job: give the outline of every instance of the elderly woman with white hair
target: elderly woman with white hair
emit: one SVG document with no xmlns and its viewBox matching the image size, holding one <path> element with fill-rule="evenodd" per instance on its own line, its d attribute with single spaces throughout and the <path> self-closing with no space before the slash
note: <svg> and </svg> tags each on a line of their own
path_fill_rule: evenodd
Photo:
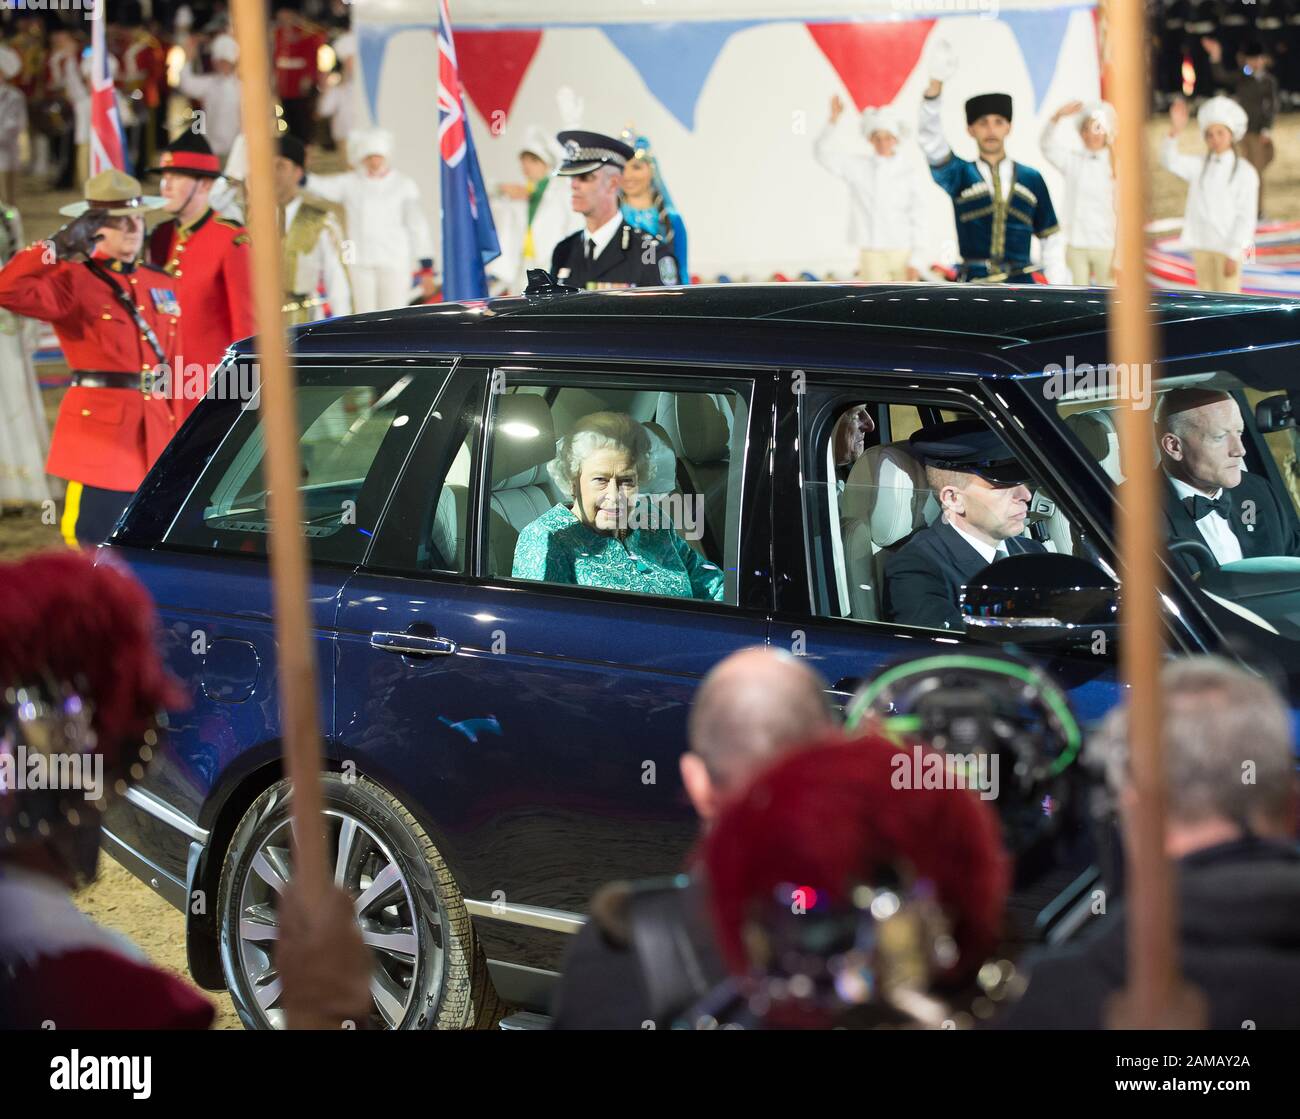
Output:
<svg viewBox="0 0 1300 1119">
<path fill-rule="evenodd" d="M 1112 284 L 1116 226 L 1114 146 L 1116 116 L 1113 106 L 1103 100 L 1085 103 L 1076 100 L 1060 107 L 1045 126 L 1040 145 L 1044 156 L 1065 178 L 1065 205 L 1060 214 L 1067 236 L 1066 261 L 1076 286 Z M 1080 143 L 1071 142 L 1067 118 L 1073 118 Z"/>
<path fill-rule="evenodd" d="M 1191 251 L 1198 285 L 1202 290 L 1240 293 L 1242 282 L 1242 265 L 1254 242 L 1260 184 L 1258 173 L 1248 161 L 1239 157 L 1235 146 L 1246 134 L 1248 119 L 1244 108 L 1228 97 L 1216 96 L 1203 103 L 1196 117 L 1209 152 L 1203 157 L 1178 152 L 1178 137 L 1190 119 L 1187 103 L 1179 98 L 1170 107 L 1171 128 L 1161 147 L 1162 166 L 1189 183 L 1182 235 L 1183 246 Z"/>
<path fill-rule="evenodd" d="M 859 278 L 863 281 L 914 281 L 923 278 L 925 237 L 924 212 L 925 179 L 916 160 L 899 151 L 906 129 L 899 114 L 891 108 L 868 107 L 861 116 L 861 133 L 869 143 L 869 150 L 852 151 L 838 141 L 836 126 L 846 106 L 838 95 L 831 97 L 829 121 L 814 142 L 813 153 L 819 165 L 848 184 L 851 200 L 849 239 L 859 252 Z"/>
<path fill-rule="evenodd" d="M 356 252 L 350 268 L 354 312 L 361 313 L 405 306 L 411 301 L 412 275 L 418 273 L 422 297 L 429 300 L 436 292 L 433 271 L 433 243 L 429 225 L 421 206 L 419 190 L 413 178 L 392 168 L 393 140 L 391 133 L 378 128 L 352 132 L 347 143 L 351 171 L 335 175 L 308 174 L 306 190 L 344 208 L 348 237 Z"/>
<path fill-rule="evenodd" d="M 516 578 L 675 597 L 722 601 L 724 591 L 723 570 L 701 557 L 664 519 L 641 517 L 637 502 L 638 482 L 648 476 L 651 441 L 645 428 L 625 413 L 597 412 L 582 418 L 573 432 L 563 438 L 548 469 L 558 488 L 572 504 L 558 504 L 523 529 L 516 544 L 512 574 Z"/>
</svg>

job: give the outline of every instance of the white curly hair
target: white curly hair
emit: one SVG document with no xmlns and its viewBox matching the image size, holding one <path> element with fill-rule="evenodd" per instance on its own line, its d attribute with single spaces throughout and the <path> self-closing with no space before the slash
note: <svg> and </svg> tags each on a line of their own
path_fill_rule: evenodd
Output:
<svg viewBox="0 0 1300 1119">
<path fill-rule="evenodd" d="M 574 499 L 582 464 L 591 454 L 603 450 L 615 450 L 625 453 L 633 460 L 638 480 L 643 481 L 648 477 L 651 440 L 644 426 L 625 413 L 604 411 L 590 414 L 579 420 L 574 430 L 559 441 L 555 458 L 548 465 L 548 471 L 557 488 L 568 501 Z"/>
</svg>

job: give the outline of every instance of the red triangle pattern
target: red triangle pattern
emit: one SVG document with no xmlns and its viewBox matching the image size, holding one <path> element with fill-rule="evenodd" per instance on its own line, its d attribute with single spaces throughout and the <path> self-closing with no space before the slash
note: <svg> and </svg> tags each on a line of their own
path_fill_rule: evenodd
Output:
<svg viewBox="0 0 1300 1119">
<path fill-rule="evenodd" d="M 456 30 L 455 43 L 462 87 L 491 127 L 496 119 L 505 124 L 525 74 L 540 44 L 543 32 L 539 30 Z"/>
<path fill-rule="evenodd" d="M 931 19 L 900 22 L 828 23 L 806 23 L 808 31 L 847 88 L 859 112 L 868 106 L 883 106 L 891 103 L 916 65 L 927 37 L 936 21 Z"/>
</svg>

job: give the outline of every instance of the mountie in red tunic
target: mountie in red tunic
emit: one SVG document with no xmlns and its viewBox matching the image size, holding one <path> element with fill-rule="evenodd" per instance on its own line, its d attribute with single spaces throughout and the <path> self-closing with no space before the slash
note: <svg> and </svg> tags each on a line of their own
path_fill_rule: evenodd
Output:
<svg viewBox="0 0 1300 1119">
<path fill-rule="evenodd" d="M 167 364 L 173 368 L 181 351 L 181 312 L 173 280 L 157 268 L 101 259 L 81 263 L 54 260 L 47 243 L 37 243 L 16 254 L 0 273 L 0 308 L 51 323 L 75 378 L 61 405 L 45 467 L 50 474 L 89 486 L 118 491 L 134 491 L 178 427 L 181 415 L 170 400 L 147 390 L 160 363 L 148 339 L 118 293 L 125 293 L 142 321 L 152 330 Z M 128 387 L 85 387 L 77 384 L 80 372 L 92 375 L 113 374 Z"/>
<path fill-rule="evenodd" d="M 190 225 L 184 226 L 174 219 L 161 223 L 149 236 L 148 259 L 175 278 L 181 305 L 186 315 L 186 348 L 183 354 L 185 368 L 177 379 L 185 391 L 176 393 L 179 419 L 185 420 L 203 394 L 189 384 L 196 375 L 195 365 L 203 367 L 202 389 L 205 393 L 213 372 L 231 343 L 256 333 L 252 300 L 249 237 L 243 225 L 218 216 L 210 209 Z"/>
</svg>

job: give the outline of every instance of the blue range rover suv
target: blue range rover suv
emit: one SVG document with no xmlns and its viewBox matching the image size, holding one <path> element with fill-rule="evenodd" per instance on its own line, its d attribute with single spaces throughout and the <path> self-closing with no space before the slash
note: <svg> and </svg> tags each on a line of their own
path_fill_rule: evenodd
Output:
<svg viewBox="0 0 1300 1119">
<path fill-rule="evenodd" d="M 1102 584 L 1117 573 L 1111 507 L 1124 471 L 1112 416 L 1126 394 L 1148 404 L 1170 387 L 1210 387 L 1232 395 L 1244 416 L 1245 468 L 1268 482 L 1293 528 L 1298 493 L 1291 392 L 1300 392 L 1298 305 L 1261 298 L 1183 293 L 1154 296 L 1163 357 L 1150 376 L 1097 372 L 1107 358 L 1105 291 L 994 286 L 775 284 L 552 295 L 407 309 L 310 324 L 295 331 L 305 530 L 312 550 L 311 611 L 327 762 L 326 819 L 337 880 L 355 894 L 357 918 L 375 957 L 375 1022 L 394 1028 L 462 1027 L 489 1022 L 501 1004 L 543 1010 L 567 942 L 602 882 L 677 870 L 696 830 L 676 773 L 695 684 L 728 652 L 766 642 L 808 658 L 841 706 L 864 677 L 903 657 L 1022 640 L 1066 688 L 1085 722 L 1117 698 L 1114 636 L 1019 615 L 1013 591 L 995 625 L 933 631 L 892 621 L 882 589 L 884 561 L 940 512 L 906 440 L 917 428 L 946 419 L 978 419 L 998 432 L 1033 481 L 1029 531 L 1050 550 L 1088 559 Z M 160 608 L 166 659 L 193 695 L 147 779 L 106 819 L 108 851 L 186 913 L 189 968 L 203 987 L 229 990 L 246 1026 L 280 1025 L 275 898 L 291 873 L 267 558 L 268 523 L 252 342 L 237 346 L 209 395 L 151 472 L 105 548 L 142 578 Z M 720 599 L 662 597 L 514 577 L 517 537 L 564 499 L 548 466 L 580 418 L 601 410 L 631 415 L 652 437 L 649 477 L 638 479 L 638 502 L 723 573 Z M 1219 651 L 1286 676 L 1300 663 L 1300 559 L 1246 560 L 1192 572 L 1174 553 L 1165 603 L 1170 650 Z M 864 443 L 846 451 L 836 425 L 864 407 L 875 422 Z M 1068 899 L 1047 891 L 1040 925 Z"/>
</svg>

